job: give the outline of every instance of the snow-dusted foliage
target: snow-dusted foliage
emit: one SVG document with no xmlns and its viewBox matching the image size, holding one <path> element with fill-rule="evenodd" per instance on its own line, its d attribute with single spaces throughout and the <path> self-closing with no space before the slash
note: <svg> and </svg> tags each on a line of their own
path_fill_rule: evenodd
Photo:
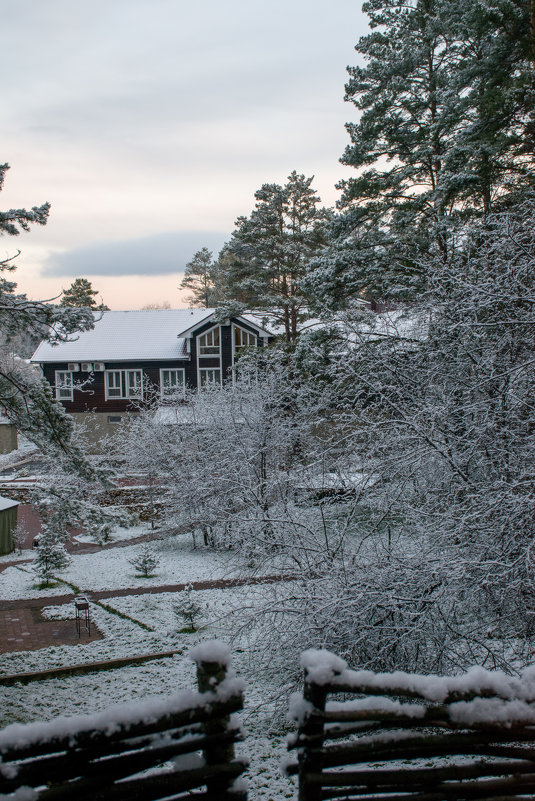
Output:
<svg viewBox="0 0 535 801">
<path fill-rule="evenodd" d="M 149 577 L 154 575 L 159 563 L 159 559 L 149 544 L 143 545 L 135 556 L 129 560 L 130 564 L 134 567 L 137 574 L 144 577 Z"/>
<path fill-rule="evenodd" d="M 528 654 L 533 635 L 533 511 L 535 362 L 534 313 L 535 203 L 528 199 L 516 209 L 473 227 L 457 260 L 446 264 L 439 259 L 424 266 L 430 278 L 430 290 L 391 327 L 363 325 L 362 314 L 354 323 L 351 313 L 346 318 L 345 347 L 333 348 L 331 381 L 342 401 L 338 416 L 344 419 L 353 446 L 375 478 L 354 513 L 361 545 L 349 566 L 340 562 L 314 582 L 301 583 L 300 602 L 291 601 L 294 614 L 314 625 L 324 643 L 356 664 L 385 669 L 447 669 L 480 660 L 492 666 L 507 664 L 516 648 Z M 299 636 L 297 626 L 287 637 Z"/>
<path fill-rule="evenodd" d="M 16 283 L 6 278 L 15 268 L 13 260 L 17 253 L 0 261 L 0 327 L 2 338 L 2 351 L 0 355 L 0 411 L 26 436 L 41 448 L 67 458 L 80 470 L 91 473 L 80 450 L 71 439 L 73 421 L 66 415 L 62 406 L 54 401 L 50 385 L 46 381 L 10 352 L 10 344 L 22 334 L 33 332 L 42 338 L 53 340 L 66 340 L 77 331 L 93 328 L 94 318 L 89 309 L 65 309 L 51 303 L 31 300 L 25 295 L 16 292 Z M 31 224 L 47 224 L 49 204 L 28 211 L 21 209 L 0 212 L 0 235 L 19 235 L 19 227 L 26 232 Z M 0 187 L 1 191 L 8 164 L 0 165 Z"/>
<path fill-rule="evenodd" d="M 158 503 L 164 524 L 172 530 L 190 531 L 206 545 L 227 548 L 239 548 L 248 559 L 263 558 L 266 553 L 284 552 L 289 527 L 307 528 L 306 513 L 295 511 L 294 492 L 298 472 L 304 470 L 304 462 L 310 449 L 305 443 L 317 418 L 311 408 L 297 402 L 289 365 L 282 353 L 272 351 L 241 358 L 236 380 L 220 388 L 208 388 L 191 396 L 186 404 L 147 410 L 133 421 L 125 438 L 120 434 L 120 447 L 132 467 L 146 474 L 153 490 L 159 494 Z"/>
<path fill-rule="evenodd" d="M 231 239 L 223 248 L 219 261 L 219 279 L 224 299 L 244 303 L 246 308 L 262 313 L 283 332 L 287 341 L 295 341 L 301 323 L 310 317 L 310 301 L 300 280 L 308 273 L 312 259 L 326 249 L 332 211 L 319 206 L 320 198 L 312 187 L 313 177 L 307 178 L 292 171 L 285 185 L 265 184 L 255 193 L 256 204 L 249 217 L 239 216 Z"/>
<path fill-rule="evenodd" d="M 428 285 L 423 257 L 433 255 L 450 257 L 467 220 L 502 209 L 521 189 L 533 185 L 533 40 L 530 23 L 530 3 L 517 0 L 472 0 L 369 0 L 362 5 L 372 29 L 356 43 L 360 64 L 350 68 L 345 98 L 356 108 L 346 127 L 351 139 L 341 160 L 356 169 L 354 176 L 339 183 L 343 193 L 333 231 L 334 244 L 305 281 L 308 293 L 318 301 L 340 305 L 363 292 L 371 299 L 414 298 Z"/>
<path fill-rule="evenodd" d="M 33 568 L 37 576 L 46 584 L 50 583 L 53 578 L 59 573 L 66 568 L 69 562 L 69 558 L 62 541 L 61 531 L 60 534 L 45 524 L 42 530 L 36 555 L 33 565 Z"/>
</svg>

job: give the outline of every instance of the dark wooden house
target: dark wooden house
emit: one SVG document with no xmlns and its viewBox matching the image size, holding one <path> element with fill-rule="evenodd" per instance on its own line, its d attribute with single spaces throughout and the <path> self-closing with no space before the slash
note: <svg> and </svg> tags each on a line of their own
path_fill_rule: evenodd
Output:
<svg viewBox="0 0 535 801">
<path fill-rule="evenodd" d="M 253 315 L 245 315 L 218 322 L 213 309 L 179 309 L 175 310 L 105 311 L 97 319 L 93 330 L 81 333 L 71 341 L 54 344 L 47 342 L 40 343 L 31 361 L 40 365 L 46 378 L 54 389 L 55 396 L 74 417 L 93 412 L 91 420 L 101 434 L 111 425 L 121 422 L 124 416 L 138 409 L 141 401 L 155 395 L 164 401 L 184 397 L 187 389 L 196 389 L 208 385 L 219 385 L 232 378 L 236 360 L 243 348 L 265 346 L 272 336 Z"/>
</svg>

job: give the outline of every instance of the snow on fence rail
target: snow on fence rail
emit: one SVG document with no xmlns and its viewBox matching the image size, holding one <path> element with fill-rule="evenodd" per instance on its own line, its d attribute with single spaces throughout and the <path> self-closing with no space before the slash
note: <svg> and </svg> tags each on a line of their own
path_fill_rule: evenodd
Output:
<svg viewBox="0 0 535 801">
<path fill-rule="evenodd" d="M 241 739 L 241 732 L 232 715 L 243 708 L 243 684 L 232 674 L 227 648 L 218 642 L 199 645 L 190 655 L 197 664 L 198 692 L 184 691 L 171 696 L 115 706 L 96 714 L 57 719 L 45 723 L 13 724 L 0 731 L 0 797 L 21 801 L 58 801 L 69 799 L 80 801 L 156 801 L 163 798 L 183 799 L 191 797 L 190 791 L 203 788 L 193 796 L 199 801 L 246 801 L 246 793 L 240 786 L 239 778 L 248 765 L 235 757 L 234 744 Z"/>
<path fill-rule="evenodd" d="M 535 669 L 529 668 L 518 679 L 477 667 L 459 677 L 422 676 L 400 672 L 385 674 L 349 670 L 343 660 L 328 652 L 311 650 L 304 653 L 302 659 L 305 676 L 304 693 L 292 699 L 291 713 L 299 728 L 289 743 L 290 750 L 297 750 L 298 759 L 287 764 L 287 773 L 299 775 L 299 801 L 322 801 L 326 799 L 362 799 L 438 801 L 469 799 L 535 799 Z"/>
</svg>

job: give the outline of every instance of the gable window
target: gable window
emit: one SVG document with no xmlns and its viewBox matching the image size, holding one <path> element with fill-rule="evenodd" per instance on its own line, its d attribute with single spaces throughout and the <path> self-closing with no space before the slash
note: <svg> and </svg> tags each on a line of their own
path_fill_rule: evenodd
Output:
<svg viewBox="0 0 535 801">
<path fill-rule="evenodd" d="M 143 385 L 142 370 L 111 370 L 105 372 L 105 391 L 106 399 L 125 398 L 142 398 Z"/>
<path fill-rule="evenodd" d="M 215 327 L 198 337 L 198 342 L 199 356 L 216 356 L 220 355 L 220 327 Z"/>
<path fill-rule="evenodd" d="M 64 400 L 73 401 L 73 373 L 69 371 L 56 371 L 55 374 L 56 400 Z"/>
<path fill-rule="evenodd" d="M 255 347 L 257 344 L 257 336 L 237 326 L 233 326 L 233 341 L 235 354 L 246 347 Z"/>
<path fill-rule="evenodd" d="M 185 391 L 185 370 L 183 369 L 160 369 L 160 393 L 162 399 L 180 397 L 184 397 Z"/>
<path fill-rule="evenodd" d="M 218 368 L 199 368 L 199 383 L 200 387 L 217 386 L 221 384 L 221 370 Z"/>
</svg>

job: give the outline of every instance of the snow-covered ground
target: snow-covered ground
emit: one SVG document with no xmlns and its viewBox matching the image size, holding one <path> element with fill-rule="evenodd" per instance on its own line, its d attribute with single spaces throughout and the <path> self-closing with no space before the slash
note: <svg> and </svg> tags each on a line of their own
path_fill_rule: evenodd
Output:
<svg viewBox="0 0 535 801">
<path fill-rule="evenodd" d="M 251 801 L 266 801 L 296 797 L 294 781 L 281 776 L 280 762 L 286 754 L 284 726 L 272 722 L 278 689 L 259 675 L 249 632 L 241 634 L 234 610 L 246 607 L 263 587 L 243 587 L 194 591 L 190 597 L 201 607 L 195 622 L 200 627 L 195 633 L 180 632 L 187 624 L 174 609 L 185 599 L 184 593 L 159 593 L 107 598 L 103 606 L 91 603 L 91 617 L 105 638 L 76 646 L 58 646 L 32 651 L 0 655 L 0 675 L 171 650 L 182 652 L 174 657 L 109 671 L 0 688 L 0 726 L 17 721 L 48 720 L 56 716 L 99 711 L 112 704 L 156 694 L 166 695 L 195 685 L 195 670 L 186 653 L 200 641 L 217 637 L 232 644 L 234 668 L 247 681 L 246 708 L 242 717 L 250 737 L 237 749 L 252 761 L 249 779 Z M 142 547 L 138 544 L 108 549 L 91 554 L 74 554 L 70 565 L 61 576 L 83 590 L 111 590 L 173 584 L 229 578 L 236 574 L 231 561 L 223 554 L 193 548 L 191 538 L 181 536 L 149 543 L 160 561 L 155 576 L 149 579 L 137 577 L 129 561 Z M 0 575 L 0 599 L 35 598 L 73 592 L 68 585 L 38 591 L 31 564 L 8 567 Z M 47 617 L 72 619 L 74 614 L 72 602 L 44 610 Z M 133 536 L 144 533 L 137 528 Z"/>
<path fill-rule="evenodd" d="M 191 537 L 181 536 L 152 541 L 149 545 L 151 551 L 159 561 L 153 577 L 146 578 L 138 575 L 130 562 L 141 552 L 142 544 L 107 549 L 87 554 L 74 554 L 68 567 L 61 573 L 61 578 L 83 591 L 113 590 L 213 580 L 235 576 L 231 563 L 225 554 L 209 552 L 205 548 L 193 549 Z M 0 575 L 0 600 L 10 600 L 70 593 L 72 589 L 67 585 L 59 585 L 53 589 L 41 590 L 36 589 L 37 580 L 30 564 L 7 567 Z M 133 536 L 149 534 L 150 527 L 136 526 Z M 35 558 L 35 551 L 23 551 L 21 559 Z M 125 529 L 119 530 L 124 537 L 116 536 L 115 530 L 111 535 L 114 540 L 124 539 Z M 3 561 L 14 561 L 11 556 Z"/>
</svg>

